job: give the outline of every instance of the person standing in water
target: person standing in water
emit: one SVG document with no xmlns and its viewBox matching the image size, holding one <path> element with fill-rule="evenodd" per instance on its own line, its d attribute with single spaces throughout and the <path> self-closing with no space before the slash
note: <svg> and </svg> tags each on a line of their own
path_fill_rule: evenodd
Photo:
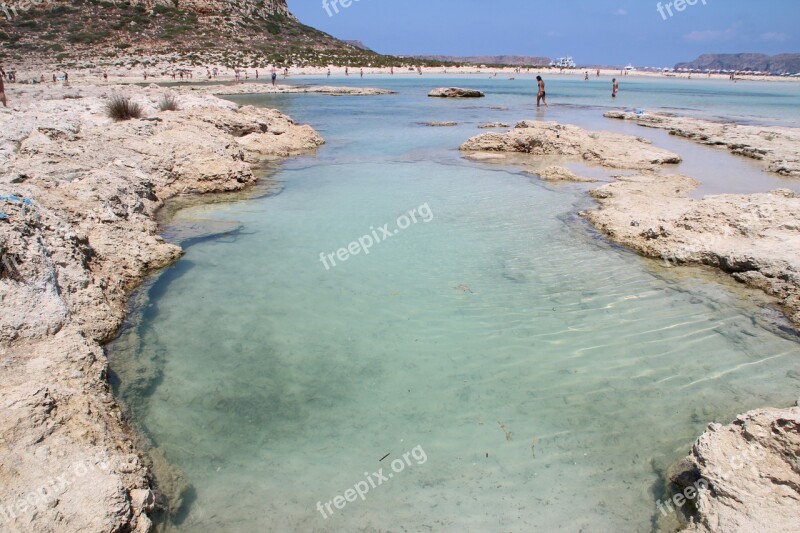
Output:
<svg viewBox="0 0 800 533">
<path fill-rule="evenodd" d="M 277 73 L 273 70 L 271 77 L 272 85 L 275 86 L 276 86 Z"/>
<path fill-rule="evenodd" d="M 619 83 L 618 83 L 616 78 L 615 77 L 612 81 L 612 98 L 616 98 L 619 91 Z"/>
<path fill-rule="evenodd" d="M 538 83 L 537 104 L 537 108 L 540 107 L 540 103 L 544 103 L 546 107 L 550 107 L 549 106 L 546 101 L 546 97 L 545 84 L 541 76 L 536 77 Z"/>
<path fill-rule="evenodd" d="M 0 66 L 0 101 L 4 105 L 2 106 L 7 107 L 7 99 L 5 94 L 4 83 L 4 79 L 6 75 L 5 71 Z"/>
</svg>

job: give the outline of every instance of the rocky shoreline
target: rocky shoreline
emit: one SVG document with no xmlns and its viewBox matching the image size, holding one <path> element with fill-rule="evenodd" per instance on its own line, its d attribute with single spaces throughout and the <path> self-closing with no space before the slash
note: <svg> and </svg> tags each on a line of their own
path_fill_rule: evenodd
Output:
<svg viewBox="0 0 800 533">
<path fill-rule="evenodd" d="M 15 87 L 11 109 L 0 111 L 0 211 L 5 217 L 0 223 L 0 298 L 4 304 L 0 322 L 0 440 L 0 528 L 5 531 L 150 531 L 153 523 L 148 516 L 158 505 L 149 459 L 143 455 L 108 386 L 108 363 L 102 345 L 114 337 L 124 317 L 128 295 L 149 274 L 180 258 L 181 250 L 160 238 L 155 216 L 165 201 L 178 195 L 242 190 L 258 181 L 253 166 L 267 159 L 280 159 L 319 147 L 324 141 L 311 127 L 298 125 L 278 111 L 237 106 L 214 96 L 152 87 L 107 86 L 55 87 Z M 106 117 L 104 105 L 112 95 L 129 96 L 144 111 L 144 118 L 115 123 Z M 176 95 L 179 111 L 159 111 L 159 101 L 167 94 Z M 170 494 L 168 498 L 174 506 L 181 494 Z"/>
<path fill-rule="evenodd" d="M 784 311 L 796 329 L 800 324 L 800 195 L 785 189 L 753 195 L 715 195 L 696 200 L 689 195 L 700 184 L 691 177 L 673 174 L 669 165 L 681 162 L 679 156 L 657 148 L 642 138 L 605 132 L 590 132 L 574 126 L 524 121 L 506 133 L 486 133 L 469 139 L 460 147 L 467 157 L 478 160 L 520 164 L 544 181 L 581 182 L 591 181 L 561 166 L 571 162 L 590 163 L 606 169 L 636 170 L 634 174 L 614 175 L 614 181 L 589 191 L 599 207 L 580 214 L 610 239 L 648 257 L 661 259 L 671 266 L 695 264 L 708 265 L 728 274 L 738 281 L 768 293 Z M 800 513 L 800 472 L 797 461 L 800 456 L 800 408 L 759 410 L 743 414 L 730 426 L 712 425 L 696 442 L 689 457 L 669 471 L 664 489 L 672 510 L 655 517 L 657 531 L 797 531 L 797 517 Z M 670 133 L 710 145 L 727 147 L 732 153 L 760 160 L 766 171 L 788 176 L 799 176 L 800 130 L 719 124 L 695 119 L 614 112 L 606 117 L 638 121 L 641 125 L 668 129 Z M 741 457 L 746 447 L 758 447 L 758 458 Z M 700 479 L 705 483 L 700 491 L 695 485 Z M 732 460 L 741 466 L 731 469 Z M 796 337 L 797 330 L 786 332 Z"/>
<path fill-rule="evenodd" d="M 739 416 L 729 425 L 709 424 L 707 431 L 695 442 L 688 457 L 670 469 L 667 475 L 668 486 L 661 512 L 657 515 L 659 530 L 665 532 L 679 530 L 692 533 L 770 531 L 799 532 L 798 511 L 800 507 L 800 470 L 797 459 L 800 448 L 800 400 L 797 407 L 783 409 L 759 409 Z M 685 496 L 683 507 L 677 495 Z M 674 519 L 686 516 L 688 525 L 681 520 Z M 693 495 L 691 488 L 700 487 Z M 673 515 L 668 509 L 678 509 Z"/>
<path fill-rule="evenodd" d="M 701 144 L 728 149 L 731 153 L 760 161 L 765 171 L 791 177 L 800 177 L 800 129 L 774 126 L 767 127 L 715 122 L 699 119 L 670 115 L 662 113 L 650 113 L 640 114 L 618 111 L 604 113 L 605 118 L 633 121 L 641 126 L 668 130 L 671 135 L 689 139 Z"/>
<path fill-rule="evenodd" d="M 146 455 L 108 387 L 108 362 L 102 346 L 118 333 L 131 291 L 149 274 L 179 259 L 182 250 L 160 238 L 156 215 L 167 200 L 182 195 L 243 190 L 257 182 L 254 166 L 316 149 L 325 141 L 310 127 L 298 125 L 278 111 L 237 106 L 214 95 L 295 92 L 362 95 L 389 94 L 384 90 L 308 87 L 273 89 L 267 84 L 187 85 L 179 88 L 81 85 L 72 87 L 31 85 L 13 87 L 12 108 L 0 112 L 0 220 L 0 380 L 0 529 L 11 531 L 151 531 L 153 511 L 180 507 L 186 485 L 157 452 Z M 522 121 L 508 133 L 486 133 L 468 140 L 460 149 L 471 159 L 521 163 L 544 180 L 556 182 L 594 182 L 562 166 L 571 160 L 626 174 L 592 192 L 600 207 L 582 214 L 610 239 L 674 265 L 699 264 L 711 265 L 774 297 L 797 327 L 800 321 L 800 197 L 786 189 L 755 195 L 719 195 L 696 200 L 689 195 L 698 182 L 672 171 L 682 158 L 641 138 L 550 123 Z M 714 425 L 697 441 L 689 458 L 671 470 L 665 492 L 681 490 L 703 478 L 709 485 L 689 515 L 689 531 L 745 530 L 765 523 L 787 531 L 800 510 L 800 486 L 796 464 L 800 451 L 800 409 L 754 411 L 741 416 L 730 426 Z M 788 176 L 800 176 L 798 131 L 790 128 L 732 127 L 691 119 L 613 115 L 761 160 L 766 170 Z M 761 448 L 752 475 L 719 475 L 722 463 L 755 440 Z M 114 123 L 105 116 L 104 105 L 112 95 L 128 96 L 145 111 L 142 119 Z M 177 98 L 179 111 L 159 111 L 159 103 L 168 94 Z"/>
</svg>

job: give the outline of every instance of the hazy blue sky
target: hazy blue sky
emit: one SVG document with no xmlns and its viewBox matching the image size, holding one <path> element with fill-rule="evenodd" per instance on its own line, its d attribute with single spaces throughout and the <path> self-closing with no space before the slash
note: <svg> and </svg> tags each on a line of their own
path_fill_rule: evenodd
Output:
<svg viewBox="0 0 800 533">
<path fill-rule="evenodd" d="M 797 27 L 800 22 L 800 0 L 704 0 L 679 12 L 672 8 L 673 16 L 659 14 L 656 1 L 647 0 L 353 0 L 351 6 L 329 16 L 321 0 L 288 0 L 289 8 L 302 22 L 343 39 L 357 39 L 378 52 L 392 54 L 494 55 L 508 54 L 552 57 L 572 55 L 578 63 L 624 64 L 631 62 L 638 66 L 671 66 L 680 61 L 691 61 L 702 53 L 759 52 L 763 53 L 800 52 L 800 42 Z"/>
</svg>

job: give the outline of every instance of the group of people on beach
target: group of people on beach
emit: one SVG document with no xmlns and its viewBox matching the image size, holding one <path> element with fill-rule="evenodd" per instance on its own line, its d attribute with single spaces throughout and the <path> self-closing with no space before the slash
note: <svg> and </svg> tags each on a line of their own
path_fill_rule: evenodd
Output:
<svg viewBox="0 0 800 533">
<path fill-rule="evenodd" d="M 6 71 L 0 64 L 0 101 L 3 105 L 3 107 L 7 107 L 7 97 L 5 93 L 5 82 L 16 82 L 16 72 L 12 70 Z M 30 83 L 45 83 L 45 77 L 42 73 L 38 79 L 33 78 Z M 62 71 L 64 84 L 68 86 L 69 77 L 67 71 Z M 57 75 L 54 73 L 52 76 L 52 80 L 54 84 L 58 81 Z"/>
</svg>

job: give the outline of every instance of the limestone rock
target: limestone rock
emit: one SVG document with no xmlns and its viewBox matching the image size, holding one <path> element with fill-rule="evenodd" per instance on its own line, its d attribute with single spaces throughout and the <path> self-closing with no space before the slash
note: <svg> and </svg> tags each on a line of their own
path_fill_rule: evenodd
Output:
<svg viewBox="0 0 800 533">
<path fill-rule="evenodd" d="M 669 490 L 678 490 L 689 481 L 703 480 L 708 488 L 699 492 L 696 503 L 697 512 L 692 516 L 685 532 L 706 533 L 721 531 L 800 531 L 800 497 L 800 407 L 785 409 L 762 409 L 739 415 L 731 425 L 710 427 L 695 443 L 690 454 L 675 470 L 671 477 L 672 484 Z"/>
<path fill-rule="evenodd" d="M 51 533 L 67 531 L 131 531 L 146 533 L 153 527 L 147 515 L 156 506 L 147 467 L 141 460 L 108 384 L 108 363 L 101 344 L 115 335 L 123 319 L 129 294 L 149 272 L 167 265 L 181 256 L 181 249 L 159 237 L 156 215 L 166 200 L 179 194 L 241 190 L 256 181 L 251 164 L 265 157 L 281 157 L 318 146 L 324 141 L 310 127 L 298 125 L 277 111 L 239 106 L 206 94 L 178 92 L 180 112 L 159 112 L 158 101 L 171 90 L 156 88 L 82 86 L 79 91 L 57 87 L 15 87 L 15 108 L 0 115 L 0 197 L 0 208 L 9 218 L 0 223 L 0 482 L 0 530 Z M 104 114 L 104 103 L 114 94 L 130 97 L 142 106 L 145 118 L 114 123 Z M 180 472 L 169 465 L 159 469 L 166 502 L 179 509 L 189 486 Z"/>
<path fill-rule="evenodd" d="M 528 172 L 537 174 L 542 180 L 554 182 L 596 182 L 596 180 L 578 175 L 566 168 L 558 166 L 549 166 L 537 171 L 530 171 Z"/>
<path fill-rule="evenodd" d="M 472 89 L 456 88 L 450 87 L 452 88 L 437 88 L 430 91 L 428 95 L 429 97 L 452 98 L 478 98 L 485 97 L 485 94 L 481 91 Z"/>
<path fill-rule="evenodd" d="M 653 146 L 646 140 L 626 135 L 604 132 L 591 132 L 572 125 L 563 125 L 551 122 L 523 121 L 518 123 L 514 129 L 506 133 L 485 133 L 467 140 L 461 147 L 462 152 L 514 152 L 528 154 L 534 156 L 565 156 L 613 168 L 652 169 L 665 164 L 676 164 L 681 162 L 681 156 Z"/>
<path fill-rule="evenodd" d="M 683 176 L 647 176 L 618 177 L 616 182 L 602 186 L 591 193 L 600 204 L 600 209 L 584 213 L 589 221 L 615 241 L 629 247 L 646 256 L 664 259 L 673 264 L 704 264 L 720 269 L 742 282 L 763 290 L 778 300 L 794 323 L 800 326 L 800 224 L 800 198 L 790 191 L 783 190 L 751 195 L 717 195 L 694 201 L 687 194 L 697 186 L 696 180 Z"/>
<path fill-rule="evenodd" d="M 608 118 L 634 121 L 643 126 L 669 130 L 670 134 L 689 139 L 704 145 L 727 148 L 732 153 L 760 161 L 765 170 L 787 176 L 800 177 L 800 128 L 772 127 L 767 129 L 757 126 L 719 123 L 706 120 L 661 114 L 650 114 L 638 115 L 634 113 L 612 111 L 604 114 Z"/>
</svg>

